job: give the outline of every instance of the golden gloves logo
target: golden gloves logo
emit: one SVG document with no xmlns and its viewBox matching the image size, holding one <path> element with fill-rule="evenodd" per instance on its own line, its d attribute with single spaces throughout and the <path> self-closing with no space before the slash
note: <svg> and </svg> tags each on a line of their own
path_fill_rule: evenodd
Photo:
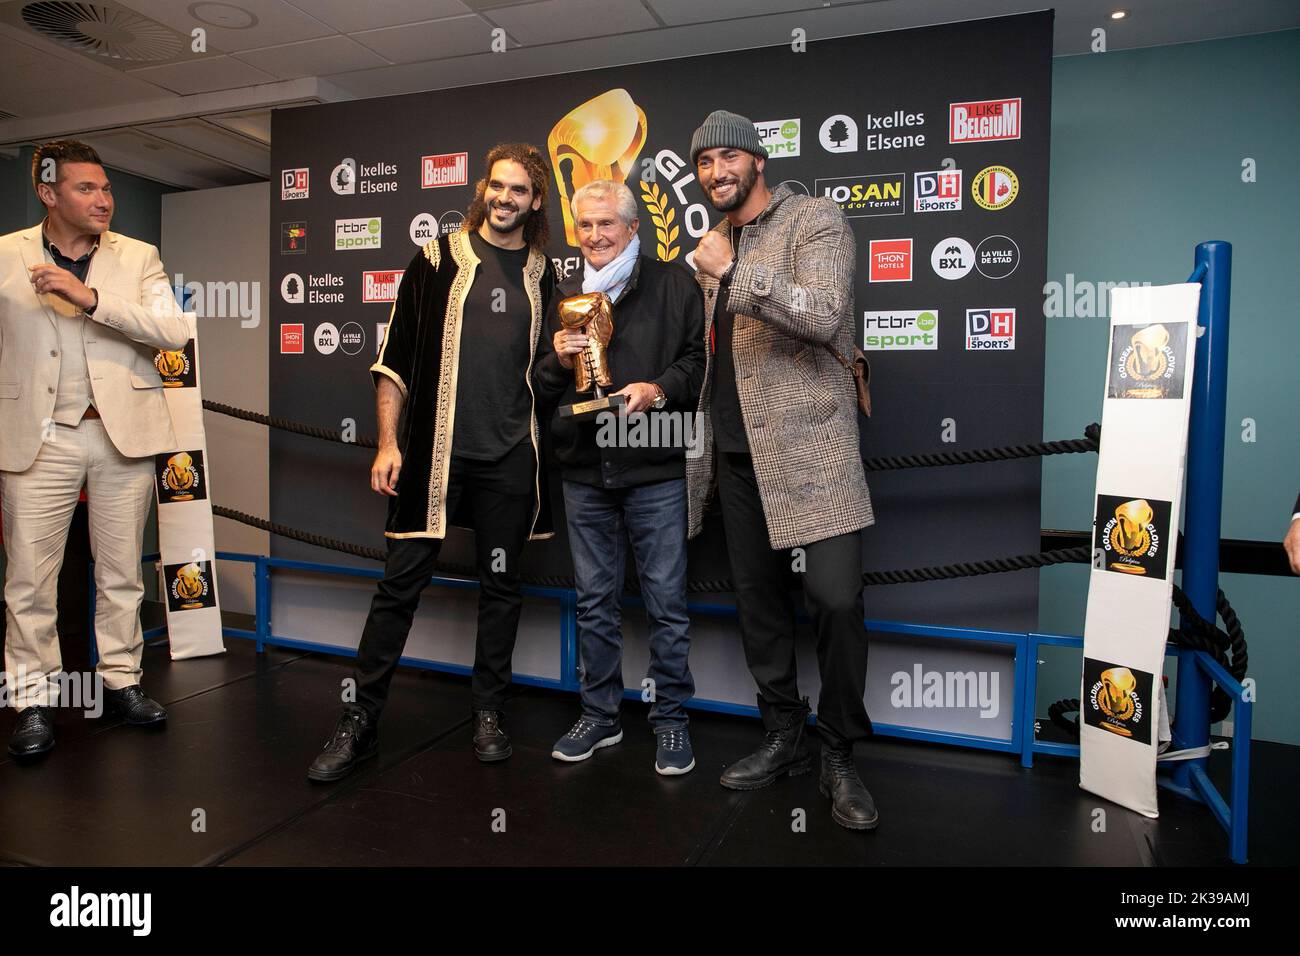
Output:
<svg viewBox="0 0 1300 956">
<path fill-rule="evenodd" d="M 1153 676 L 1145 671 L 1085 657 L 1084 666 L 1084 685 L 1087 695 L 1082 709 L 1085 723 L 1121 737 L 1149 744 L 1151 740 L 1150 722 L 1147 718 L 1153 684 Z"/>
<path fill-rule="evenodd" d="M 565 228 L 566 243 L 578 247 L 571 204 L 573 194 L 589 182 L 605 179 L 623 182 L 633 170 L 647 136 L 648 128 L 645 114 L 625 89 L 614 88 L 591 99 L 572 110 L 553 127 L 548 138 L 548 150 L 558 189 Z"/>
<path fill-rule="evenodd" d="M 182 565 L 167 565 L 164 569 L 165 579 L 167 583 L 167 601 L 169 611 L 175 612 L 215 606 L 215 593 L 211 575 L 210 562 L 202 561 L 189 563 Z"/>
<path fill-rule="evenodd" d="M 181 350 L 158 350 L 154 358 L 154 364 L 161 377 L 165 387 L 195 387 L 194 339 L 190 339 Z"/>
<path fill-rule="evenodd" d="M 1167 559 L 1165 552 L 1171 506 L 1169 502 L 1144 498 L 1126 499 L 1115 496 L 1098 495 L 1096 523 L 1105 522 L 1095 529 L 1094 553 L 1098 555 L 1099 567 L 1105 570 L 1160 579 L 1165 579 Z"/>
<path fill-rule="evenodd" d="M 157 500 L 160 505 L 178 502 L 207 499 L 203 468 L 203 454 L 201 450 L 159 454 L 155 456 L 155 467 Z"/>
<path fill-rule="evenodd" d="M 1140 326 L 1115 326 L 1113 332 L 1110 369 L 1107 396 L 1111 398 L 1136 399 L 1182 398 L 1184 390 L 1184 363 L 1181 357 L 1185 354 L 1187 327 L 1183 322 L 1170 325 L 1156 324 Z"/>
</svg>

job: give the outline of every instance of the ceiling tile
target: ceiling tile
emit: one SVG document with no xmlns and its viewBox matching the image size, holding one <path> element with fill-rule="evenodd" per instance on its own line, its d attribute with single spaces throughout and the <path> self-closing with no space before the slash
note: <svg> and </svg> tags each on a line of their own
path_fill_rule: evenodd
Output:
<svg viewBox="0 0 1300 956">
<path fill-rule="evenodd" d="M 265 109 L 228 114 L 210 115 L 205 117 L 208 121 L 239 133 L 244 136 L 268 146 L 271 141 L 271 110 Z"/>
<path fill-rule="evenodd" d="M 229 166 L 216 160 L 196 155 L 188 150 L 157 141 L 132 130 L 115 130 L 83 135 L 78 138 L 95 148 L 106 165 L 174 186 L 189 188 L 201 188 L 255 181 L 258 177 Z"/>
<path fill-rule="evenodd" d="M 493 21 L 506 29 L 513 38 L 525 46 L 588 37 L 613 35 L 631 31 L 653 29 L 660 25 L 638 0 L 545 0 L 538 3 L 493 10 L 489 14 Z"/>
<path fill-rule="evenodd" d="M 394 63 L 408 63 L 489 51 L 492 43 L 492 26 L 475 14 L 403 26 L 352 33 L 351 37 Z"/>
<path fill-rule="evenodd" d="M 182 0 L 115 0 L 120 4 L 151 17 L 189 36 L 194 28 L 201 27 L 206 30 L 208 48 L 231 52 L 322 37 L 336 33 L 334 29 L 282 0 L 227 0 L 223 2 L 186 2 Z M 257 21 L 254 25 L 240 29 L 224 28 L 203 22 L 190 13 L 191 8 L 202 16 L 204 6 L 211 9 L 234 8 L 251 13 Z"/>
<path fill-rule="evenodd" d="M 269 176 L 269 148 L 199 118 L 192 118 L 168 123 L 152 124 L 140 128 L 144 133 L 190 149 L 258 175 Z"/>
<path fill-rule="evenodd" d="M 128 71 L 128 75 L 153 83 L 179 94 L 185 95 L 257 85 L 276 81 L 276 76 L 229 56 L 218 56 L 156 67 L 149 67 Z"/>
<path fill-rule="evenodd" d="M 472 11 L 459 0 L 383 0 L 377 3 L 368 3 L 357 0 L 289 0 L 297 7 L 338 30 L 345 33 L 468 14 Z"/>
<path fill-rule="evenodd" d="M 649 6 L 669 25 L 675 25 L 786 13 L 801 10 L 817 10 L 828 6 L 819 0 L 708 0 L 707 4 L 696 0 L 647 0 Z"/>
<path fill-rule="evenodd" d="M 241 60 L 284 79 L 312 76 L 322 76 L 387 65 L 387 60 L 346 36 L 337 35 L 329 37 L 292 44 L 245 51 L 235 55 Z"/>
</svg>

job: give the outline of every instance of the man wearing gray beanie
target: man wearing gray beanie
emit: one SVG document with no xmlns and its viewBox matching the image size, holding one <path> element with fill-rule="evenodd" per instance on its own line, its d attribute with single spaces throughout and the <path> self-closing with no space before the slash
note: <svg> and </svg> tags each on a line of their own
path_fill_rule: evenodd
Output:
<svg viewBox="0 0 1300 956">
<path fill-rule="evenodd" d="M 809 706 L 799 693 L 795 665 L 795 608 L 787 586 L 791 568 L 798 572 L 816 637 L 821 686 L 816 718 L 821 739 L 820 790 L 831 799 L 834 822 L 854 830 L 873 830 L 879 821 L 874 801 L 858 776 L 851 747 L 872 732 L 864 704 L 867 652 L 861 573 L 862 531 L 875 522 L 860 455 L 855 385 L 844 363 L 854 355 L 854 236 L 840 209 L 830 200 L 797 195 L 783 185 L 770 191 L 763 176 L 768 157 L 752 121 L 719 109 L 710 114 L 692 137 L 691 154 L 701 188 L 724 219 L 702 237 L 692 257 L 705 298 L 706 340 L 712 341 L 699 407 L 703 453 L 687 461 L 689 536 L 696 537 L 716 477 L 746 660 L 758 687 L 758 704 L 767 735 L 758 750 L 726 768 L 720 783 L 729 789 L 752 790 L 812 769 L 803 738 Z"/>
</svg>

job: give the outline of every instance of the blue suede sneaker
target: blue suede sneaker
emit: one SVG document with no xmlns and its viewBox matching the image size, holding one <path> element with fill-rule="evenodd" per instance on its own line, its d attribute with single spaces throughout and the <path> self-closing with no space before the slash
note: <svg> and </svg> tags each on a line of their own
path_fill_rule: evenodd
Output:
<svg viewBox="0 0 1300 956">
<path fill-rule="evenodd" d="M 678 775 L 690 772 L 695 765 L 689 733 L 685 726 L 673 728 L 656 732 L 657 744 L 655 770 L 662 775 Z"/>
<path fill-rule="evenodd" d="M 580 718 L 567 734 L 557 741 L 552 752 L 552 757 L 561 761 L 576 762 L 590 758 L 596 749 L 611 746 L 620 742 L 623 736 L 621 726 L 617 723 L 611 726 L 600 725 L 585 716 Z"/>
</svg>

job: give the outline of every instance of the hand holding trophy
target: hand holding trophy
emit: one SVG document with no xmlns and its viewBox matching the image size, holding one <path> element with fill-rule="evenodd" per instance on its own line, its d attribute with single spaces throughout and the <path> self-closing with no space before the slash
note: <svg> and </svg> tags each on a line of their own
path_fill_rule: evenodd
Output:
<svg viewBox="0 0 1300 956">
<path fill-rule="evenodd" d="M 612 305 L 610 297 L 601 291 L 570 296 L 558 302 L 558 311 L 562 327 L 566 330 L 582 332 L 586 337 L 586 345 L 573 358 L 576 390 L 580 393 L 593 393 L 592 399 L 562 406 L 559 410 L 562 417 L 589 418 L 602 411 L 619 409 L 626 404 L 626 395 L 607 395 L 605 391 L 613 386 L 606 349 L 613 334 Z"/>
</svg>

